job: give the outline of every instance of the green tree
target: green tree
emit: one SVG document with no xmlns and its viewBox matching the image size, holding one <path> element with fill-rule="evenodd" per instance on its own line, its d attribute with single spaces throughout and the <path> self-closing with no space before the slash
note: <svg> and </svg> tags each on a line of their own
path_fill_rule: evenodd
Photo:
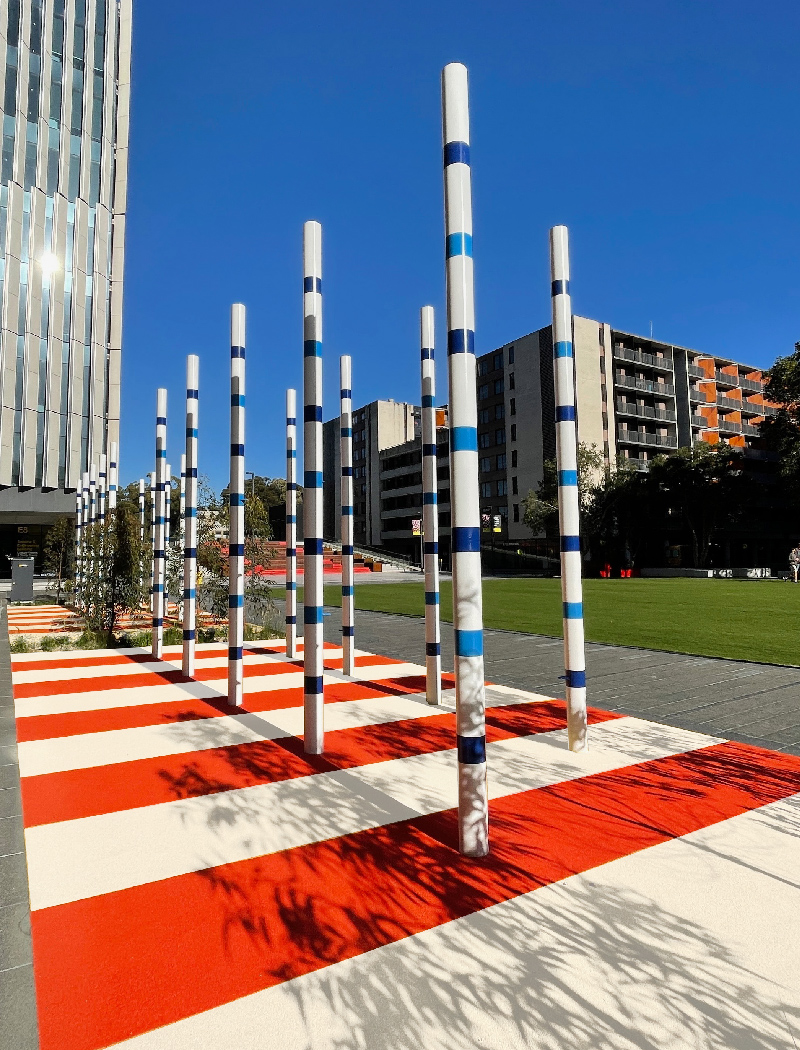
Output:
<svg viewBox="0 0 800 1050">
<path fill-rule="evenodd" d="M 542 480 L 535 493 L 529 492 L 523 503 L 523 522 L 536 535 L 542 532 L 549 536 L 558 536 L 558 475 L 556 459 L 549 459 L 544 462 Z M 591 502 L 593 492 L 603 469 L 603 458 L 596 445 L 590 445 L 580 442 L 577 449 L 577 464 L 579 499 L 582 518 Z"/>
<path fill-rule="evenodd" d="M 143 559 L 139 533 L 138 508 L 121 494 L 116 509 L 108 511 L 104 523 L 97 522 L 84 530 L 81 592 L 79 596 L 83 615 L 88 629 L 107 635 L 110 639 L 122 614 L 138 610 L 145 596 L 141 571 Z"/>
<path fill-rule="evenodd" d="M 43 567 L 45 572 L 52 573 L 56 578 L 56 601 L 60 603 L 65 583 L 71 585 L 74 573 L 75 551 L 75 524 L 73 519 L 63 516 L 57 519 L 48 532 L 43 551 Z"/>
</svg>

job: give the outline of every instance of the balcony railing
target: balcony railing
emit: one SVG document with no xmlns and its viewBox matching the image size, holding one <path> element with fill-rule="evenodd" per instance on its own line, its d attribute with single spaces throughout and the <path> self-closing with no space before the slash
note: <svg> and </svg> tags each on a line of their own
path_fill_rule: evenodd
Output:
<svg viewBox="0 0 800 1050">
<path fill-rule="evenodd" d="M 674 396 L 674 386 L 670 384 L 653 382 L 649 380 L 643 380 L 633 377 L 625 376 L 618 372 L 615 375 L 615 385 L 629 389 L 633 389 L 665 396 Z"/>
<path fill-rule="evenodd" d="M 659 435 L 637 431 L 629 430 L 620 426 L 618 429 L 618 436 L 619 440 L 632 444 L 670 448 L 677 448 L 677 437 L 669 435 Z"/>
<path fill-rule="evenodd" d="M 759 381 L 753 380 L 743 376 L 739 376 L 739 384 L 742 390 L 751 393 L 761 393 L 763 389 L 763 383 Z"/>
<path fill-rule="evenodd" d="M 739 383 L 739 376 L 726 373 L 719 369 L 715 369 L 715 378 L 718 385 L 725 386 L 732 388 L 738 387 Z"/>
<path fill-rule="evenodd" d="M 692 364 L 688 364 L 688 375 L 693 378 L 702 379 L 708 379 L 706 372 L 701 368 Z"/>
<path fill-rule="evenodd" d="M 673 362 L 671 358 L 659 357 L 643 351 L 628 349 L 618 345 L 614 347 L 613 354 L 614 358 L 644 365 L 669 372 L 673 372 Z"/>
<path fill-rule="evenodd" d="M 742 423 L 729 422 L 723 418 L 719 420 L 719 429 L 721 433 L 742 434 Z"/>
<path fill-rule="evenodd" d="M 617 414 L 621 415 L 675 422 L 676 418 L 676 411 L 669 409 L 657 409 L 651 406 L 647 406 L 627 403 L 619 399 L 616 402 Z"/>
<path fill-rule="evenodd" d="M 649 461 L 636 458 L 627 458 L 622 462 L 628 467 L 641 472 L 649 471 Z"/>
<path fill-rule="evenodd" d="M 705 416 L 692 414 L 691 417 L 691 425 L 708 429 L 711 425 L 709 421 Z"/>
<path fill-rule="evenodd" d="M 765 415 L 767 411 L 766 406 L 753 403 L 743 400 L 742 403 L 741 411 L 743 415 L 754 416 L 759 415 Z"/>
<path fill-rule="evenodd" d="M 713 397 L 703 392 L 693 388 L 690 388 L 689 397 L 690 401 L 694 403 L 698 403 L 702 404 L 713 403 L 714 401 Z"/>
<path fill-rule="evenodd" d="M 770 417 L 773 417 L 777 415 L 779 410 L 773 406 L 765 405 L 763 407 L 763 415 Z"/>
<path fill-rule="evenodd" d="M 716 402 L 718 406 L 729 409 L 740 411 L 743 403 L 741 399 L 733 399 L 717 393 Z"/>
<path fill-rule="evenodd" d="M 746 423 L 742 423 L 741 427 L 741 431 L 744 436 L 756 437 L 760 436 L 760 431 L 759 427 Z"/>
</svg>

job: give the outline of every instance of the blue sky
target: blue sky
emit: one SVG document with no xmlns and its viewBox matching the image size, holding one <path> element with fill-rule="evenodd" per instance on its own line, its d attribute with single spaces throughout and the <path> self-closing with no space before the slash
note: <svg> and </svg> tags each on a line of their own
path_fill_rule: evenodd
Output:
<svg viewBox="0 0 800 1050">
<path fill-rule="evenodd" d="M 352 354 L 354 403 L 387 397 L 418 402 L 418 314 L 426 302 L 436 306 L 438 346 L 443 345 L 444 298 L 439 76 L 446 61 L 463 61 L 470 69 L 476 284 L 476 350 L 484 352 L 549 322 L 548 228 L 566 222 L 571 233 L 573 309 L 621 328 L 662 338 L 766 367 L 800 340 L 800 145 L 798 141 L 800 4 L 717 0 L 525 2 L 479 0 L 278 4 L 261 0 L 135 0 L 122 406 L 121 481 L 137 478 L 152 466 L 156 386 L 169 387 L 169 457 L 176 472 L 182 444 L 185 354 L 201 357 L 200 468 L 219 489 L 227 477 L 229 304 L 241 300 L 248 308 L 247 469 L 272 476 L 284 471 L 284 390 L 302 383 L 301 249 L 303 220 L 313 218 L 323 223 L 325 419 L 338 414 L 338 355 Z M 439 355 L 439 399 L 446 400 L 445 355 Z"/>
</svg>

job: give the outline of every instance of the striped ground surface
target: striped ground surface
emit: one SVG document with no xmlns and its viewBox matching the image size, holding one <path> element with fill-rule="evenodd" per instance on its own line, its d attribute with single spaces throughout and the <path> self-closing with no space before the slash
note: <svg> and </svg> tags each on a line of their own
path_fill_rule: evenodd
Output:
<svg viewBox="0 0 800 1050">
<path fill-rule="evenodd" d="M 800 1015 L 800 759 L 600 711 L 591 711 L 591 752 L 578 757 L 566 750 L 563 702 L 498 686 L 487 690 L 492 852 L 484 861 L 465 861 L 456 852 L 454 715 L 424 703 L 422 667 L 359 652 L 355 680 L 341 676 L 341 649 L 326 653 L 326 754 L 310 758 L 302 750 L 302 664 L 287 661 L 278 642 L 247 646 L 244 710 L 225 704 L 225 646 L 199 646 L 196 681 L 181 678 L 176 648 L 159 663 L 142 650 L 20 654 L 12 660 L 42 1050 L 87 1050 L 114 1045 L 146 1050 L 283 1050 L 527 1048 L 793 1048 Z"/>
<path fill-rule="evenodd" d="M 32 604 L 20 606 L 8 606 L 8 629 L 11 636 L 33 636 L 64 633 L 75 633 L 83 631 L 85 625 L 81 617 L 73 611 L 61 605 L 53 604 Z M 117 624 L 117 630 L 149 630 L 152 624 L 152 614 L 144 608 L 141 612 L 121 616 Z M 169 603 L 165 619 L 166 624 L 177 623 L 178 609 L 174 603 Z M 212 622 L 208 614 L 200 611 L 197 616 L 202 627 Z"/>
</svg>

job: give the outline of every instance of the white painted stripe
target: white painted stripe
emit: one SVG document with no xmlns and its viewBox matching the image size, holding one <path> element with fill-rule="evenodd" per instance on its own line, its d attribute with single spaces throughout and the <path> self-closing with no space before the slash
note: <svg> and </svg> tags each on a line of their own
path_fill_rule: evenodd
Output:
<svg viewBox="0 0 800 1050">
<path fill-rule="evenodd" d="M 292 848 L 453 806 L 456 802 L 455 750 L 26 829 L 28 872 L 32 911 L 145 883 Z M 638 734 L 615 720 L 595 726 L 596 742 L 592 752 L 575 755 L 566 749 L 566 731 L 490 743 L 491 795 L 497 797 L 703 746 L 715 740 L 667 727 Z M 620 736 L 635 746 L 633 754 L 619 750 Z"/>
<path fill-rule="evenodd" d="M 115 1050 L 214 1050 L 225 1045 L 241 1050 L 324 1050 L 332 1047 L 395 1050 L 399 1044 L 435 1050 L 543 1050 L 560 1045 L 575 1050 L 710 1047 L 768 1047 L 772 1050 L 795 1050 L 793 1030 L 800 1007 L 800 892 L 797 885 L 797 838 L 786 831 L 800 823 L 800 795 L 614 861 L 442 925 L 235 1000 L 117 1044 Z"/>
<path fill-rule="evenodd" d="M 249 713 L 33 741 L 18 744 L 20 774 L 23 778 L 52 773 L 193 752 L 303 733 L 303 712 L 300 706 L 261 713 Z M 443 713 L 440 708 L 424 706 L 410 696 L 388 696 L 365 700 L 342 701 L 328 706 L 328 721 L 330 730 L 345 729 Z"/>
</svg>

